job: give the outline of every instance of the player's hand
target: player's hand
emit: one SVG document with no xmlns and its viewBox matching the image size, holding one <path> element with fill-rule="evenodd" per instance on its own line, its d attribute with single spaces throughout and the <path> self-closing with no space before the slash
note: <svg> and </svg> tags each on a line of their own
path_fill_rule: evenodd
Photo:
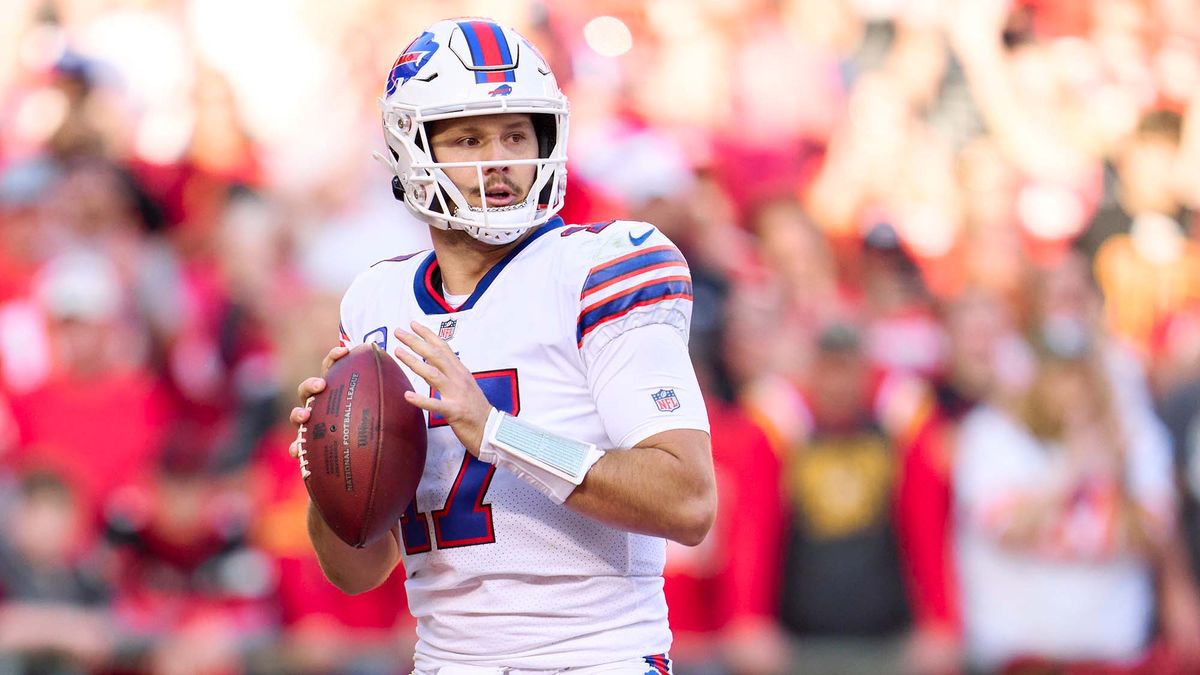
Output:
<svg viewBox="0 0 1200 675">
<path fill-rule="evenodd" d="M 483 439 L 484 427 L 492 407 L 473 376 L 448 344 L 427 327 L 413 321 L 411 325 L 414 332 L 397 329 L 395 335 L 407 349 L 397 348 L 394 354 L 411 370 L 439 392 L 439 399 L 406 391 L 406 400 L 424 410 L 440 414 L 452 428 L 459 440 L 471 454 L 477 456 Z"/>
<path fill-rule="evenodd" d="M 295 459 L 300 459 L 300 428 L 310 419 L 310 411 L 308 407 L 309 399 L 325 389 L 326 383 L 323 376 L 336 361 L 350 352 L 349 347 L 338 346 L 330 350 L 322 361 L 321 377 L 311 377 L 304 380 L 299 384 L 297 392 L 300 406 L 293 408 L 289 417 L 291 423 L 297 426 L 297 437 L 289 447 L 289 454 Z"/>
</svg>

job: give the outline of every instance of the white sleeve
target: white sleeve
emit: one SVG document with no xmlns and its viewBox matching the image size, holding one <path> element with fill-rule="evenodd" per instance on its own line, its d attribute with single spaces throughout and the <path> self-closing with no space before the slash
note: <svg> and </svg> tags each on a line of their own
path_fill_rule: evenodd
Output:
<svg viewBox="0 0 1200 675">
<path fill-rule="evenodd" d="M 694 429 L 709 432 L 709 424 L 705 406 L 689 356 L 686 343 L 675 327 L 663 324 L 650 324 L 628 330 L 610 340 L 591 359 L 587 372 L 590 390 L 608 435 L 618 448 L 630 448 L 653 434 L 674 429 Z"/>
</svg>

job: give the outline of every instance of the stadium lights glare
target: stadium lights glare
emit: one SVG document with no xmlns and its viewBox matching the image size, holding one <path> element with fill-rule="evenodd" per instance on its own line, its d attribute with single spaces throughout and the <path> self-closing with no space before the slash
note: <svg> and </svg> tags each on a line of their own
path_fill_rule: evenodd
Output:
<svg viewBox="0 0 1200 675">
<path fill-rule="evenodd" d="M 593 19 L 586 24 L 583 30 L 585 41 L 592 50 L 603 56 L 613 57 L 620 56 L 626 53 L 632 48 L 633 40 L 631 31 L 620 19 L 610 16 L 600 16 Z"/>
</svg>

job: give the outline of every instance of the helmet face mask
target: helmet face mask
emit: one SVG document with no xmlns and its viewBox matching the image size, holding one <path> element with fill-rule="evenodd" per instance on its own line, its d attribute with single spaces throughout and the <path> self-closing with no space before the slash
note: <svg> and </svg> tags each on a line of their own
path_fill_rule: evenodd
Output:
<svg viewBox="0 0 1200 675">
<path fill-rule="evenodd" d="M 423 221 L 442 229 L 460 229 L 486 243 L 503 244 L 517 239 L 524 231 L 550 220 L 562 206 L 565 188 L 568 105 L 554 77 L 536 50 L 514 30 L 484 19 L 461 19 L 435 23 L 406 49 L 393 66 L 384 96 L 380 100 L 385 138 L 392 157 L 376 155 L 396 174 L 404 204 Z M 477 116 L 516 113 L 530 114 L 540 150 L 536 159 L 460 162 L 437 162 L 432 154 L 428 127 L 431 122 Z M 533 183 L 522 202 L 502 207 L 488 207 L 486 198 L 473 207 L 445 169 L 474 168 L 481 196 L 485 191 L 486 169 L 498 167 L 534 166 Z"/>
</svg>

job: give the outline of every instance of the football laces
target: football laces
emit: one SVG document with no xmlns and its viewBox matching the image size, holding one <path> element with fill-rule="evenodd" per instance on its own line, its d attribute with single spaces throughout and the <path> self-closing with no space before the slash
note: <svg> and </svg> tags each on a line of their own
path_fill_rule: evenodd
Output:
<svg viewBox="0 0 1200 675">
<path fill-rule="evenodd" d="M 302 424 L 299 428 L 297 443 L 298 445 L 298 457 L 302 479 L 306 479 L 311 475 L 311 471 L 307 468 L 309 463 L 307 459 L 307 454 L 305 445 L 306 439 L 307 426 Z M 306 401 L 306 409 L 310 410 L 315 397 L 311 396 Z"/>
</svg>

